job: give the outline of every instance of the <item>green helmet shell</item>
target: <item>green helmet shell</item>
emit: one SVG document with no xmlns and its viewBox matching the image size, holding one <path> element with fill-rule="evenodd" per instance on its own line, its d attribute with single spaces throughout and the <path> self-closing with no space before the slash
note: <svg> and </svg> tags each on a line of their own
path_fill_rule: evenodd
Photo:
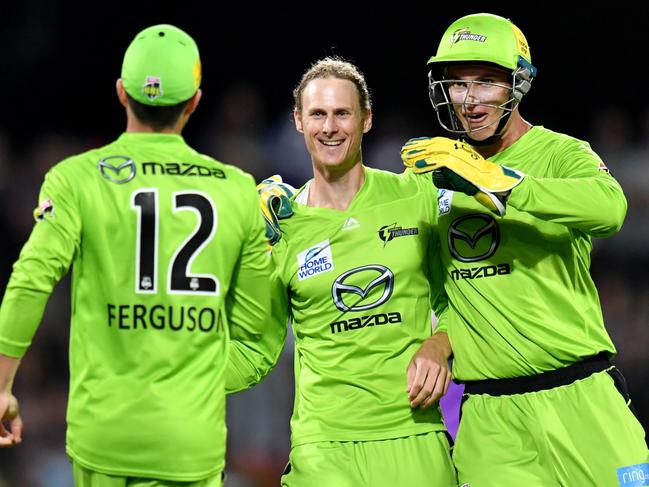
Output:
<svg viewBox="0 0 649 487">
<path fill-rule="evenodd" d="M 443 35 L 436 54 L 429 59 L 428 64 L 470 61 L 486 62 L 493 63 L 513 71 L 521 65 L 531 65 L 531 58 L 529 46 L 523 33 L 508 19 L 493 14 L 481 13 L 465 16 L 453 22 Z"/>
</svg>

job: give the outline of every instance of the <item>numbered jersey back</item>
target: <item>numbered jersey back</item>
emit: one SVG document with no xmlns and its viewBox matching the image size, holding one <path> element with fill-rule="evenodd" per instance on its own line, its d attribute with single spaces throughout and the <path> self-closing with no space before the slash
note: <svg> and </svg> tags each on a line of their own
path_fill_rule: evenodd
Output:
<svg viewBox="0 0 649 487">
<path fill-rule="evenodd" d="M 50 171 L 41 192 L 41 202 L 48 202 L 43 238 L 51 239 L 48 260 L 70 252 L 73 256 L 73 300 L 71 342 L 71 393 L 68 440 L 70 454 L 110 471 L 111 464 L 119 465 L 122 472 L 141 473 L 143 467 L 166 474 L 182 465 L 183 470 L 202 474 L 221 465 L 225 443 L 223 376 L 227 347 L 226 297 L 232 284 L 251 255 L 266 257 L 262 223 L 253 178 L 237 169 L 196 153 L 176 134 L 126 134 L 108 146 L 65 160 Z M 245 286 L 259 289 L 264 275 L 237 284 L 237 292 L 247 296 Z M 168 445 L 171 437 L 175 464 L 157 453 L 161 445 Z M 121 448 L 129 435 L 139 437 L 137 450 Z"/>
<path fill-rule="evenodd" d="M 251 195 L 254 185 L 250 177 L 237 169 L 201 155 L 189 148 L 179 136 L 152 134 L 124 134 L 116 143 L 88 154 L 84 160 L 61 165 L 61 169 L 74 171 L 81 225 L 80 253 L 74 258 L 86 268 L 74 273 L 76 292 L 87 292 L 92 299 L 103 296 L 106 304 L 104 319 L 108 327 L 126 330 L 147 327 L 179 328 L 212 332 L 218 325 L 217 314 L 203 309 L 216 310 L 227 292 L 233 269 L 243 245 L 250 232 L 252 200 L 241 195 Z M 166 308 L 163 313 L 156 305 Z M 97 317 L 94 309 L 88 311 Z"/>
</svg>

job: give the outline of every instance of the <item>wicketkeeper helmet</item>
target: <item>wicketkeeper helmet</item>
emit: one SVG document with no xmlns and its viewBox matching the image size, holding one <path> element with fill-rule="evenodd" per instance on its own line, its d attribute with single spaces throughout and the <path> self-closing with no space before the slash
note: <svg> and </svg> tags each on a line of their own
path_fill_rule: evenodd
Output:
<svg viewBox="0 0 649 487">
<path fill-rule="evenodd" d="M 528 43 L 522 32 L 508 19 L 493 14 L 481 13 L 462 17 L 451 24 L 443 35 L 436 54 L 429 59 L 429 88 L 430 98 L 441 125 L 447 130 L 454 133 L 467 134 L 457 119 L 448 92 L 448 81 L 443 68 L 450 63 L 486 63 L 503 68 L 512 75 L 511 98 L 497 107 L 504 110 L 496 134 L 500 133 L 512 111 L 531 87 L 531 82 L 538 70 L 531 64 L 531 57 Z"/>
</svg>

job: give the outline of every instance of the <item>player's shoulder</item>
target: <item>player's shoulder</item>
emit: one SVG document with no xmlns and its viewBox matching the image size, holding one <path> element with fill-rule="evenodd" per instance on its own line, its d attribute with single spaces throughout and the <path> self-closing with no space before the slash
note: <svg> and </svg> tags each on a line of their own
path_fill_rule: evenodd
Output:
<svg viewBox="0 0 649 487">
<path fill-rule="evenodd" d="M 227 182 L 228 187 L 249 191 L 254 191 L 255 183 L 252 175 L 234 166 L 220 161 L 208 155 L 200 153 L 182 141 L 174 146 L 174 150 L 159 153 L 152 158 L 148 151 L 138 147 L 128 138 L 121 137 L 111 142 L 70 156 L 53 165 L 48 171 L 49 178 L 63 177 L 67 180 L 74 180 L 78 183 L 87 178 L 94 179 L 99 174 L 114 182 L 123 183 L 122 179 L 141 174 L 146 175 L 179 174 L 190 176 L 213 176 L 215 180 Z"/>
<path fill-rule="evenodd" d="M 97 166 L 102 159 L 106 159 L 110 161 L 112 165 L 118 165 L 118 160 L 122 158 L 125 162 L 133 158 L 131 154 L 121 141 L 121 137 L 117 139 L 95 147 L 69 155 L 52 166 L 52 169 L 70 169 L 76 166 L 82 166 L 87 165 L 89 160 L 93 162 L 93 167 Z"/>
<path fill-rule="evenodd" d="M 209 155 L 193 151 L 198 160 L 203 162 L 216 168 L 222 172 L 224 177 L 222 178 L 232 182 L 239 183 L 243 185 L 256 185 L 254 176 L 246 171 L 236 166 L 219 160 Z"/>
<path fill-rule="evenodd" d="M 590 144 L 586 141 L 567 134 L 554 131 L 541 126 L 535 126 L 531 132 L 534 131 L 537 137 L 544 142 L 538 146 L 543 147 L 543 151 L 547 156 L 551 160 L 559 161 L 563 164 L 568 164 L 572 166 L 578 161 L 582 161 L 587 165 L 592 165 L 594 169 L 600 169 L 601 158 L 592 148 Z"/>
<path fill-rule="evenodd" d="M 529 133 L 532 137 L 534 139 L 544 142 L 546 147 L 553 147 L 556 149 L 563 149 L 567 147 L 576 147 L 574 148 L 587 147 L 590 151 L 590 144 L 583 140 L 570 135 L 552 130 L 542 126 L 534 126 Z"/>
<path fill-rule="evenodd" d="M 78 177 L 82 174 L 84 169 L 92 166 L 92 168 L 98 167 L 98 164 L 102 157 L 101 154 L 104 154 L 110 151 L 110 147 L 115 143 L 113 142 L 102 146 L 93 148 L 80 152 L 69 155 L 51 166 L 48 171 L 48 174 L 59 174 L 63 175 L 68 174 Z M 128 159 L 126 156 L 124 159 Z"/>
<path fill-rule="evenodd" d="M 429 192 L 435 189 L 429 176 L 425 175 L 416 175 L 411 171 L 407 171 L 400 173 L 395 173 L 390 171 L 366 167 L 366 175 L 372 180 L 372 191 L 382 195 L 386 199 L 406 198 Z"/>
</svg>

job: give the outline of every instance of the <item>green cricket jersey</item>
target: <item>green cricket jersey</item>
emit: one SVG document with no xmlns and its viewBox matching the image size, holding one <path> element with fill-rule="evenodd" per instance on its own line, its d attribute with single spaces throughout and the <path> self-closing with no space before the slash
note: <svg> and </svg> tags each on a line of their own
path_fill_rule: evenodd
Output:
<svg viewBox="0 0 649 487">
<path fill-rule="evenodd" d="M 460 380 L 474 380 L 532 375 L 561 367 L 602 351 L 614 353 L 615 349 L 605 329 L 597 291 L 589 272 L 591 237 L 605 237 L 620 230 L 626 211 L 626 200 L 620 186 L 587 143 L 540 127 L 534 127 L 510 147 L 489 159 L 526 173 L 526 177 L 510 194 L 506 216 L 499 218 L 488 212 L 471 197 L 461 193 L 440 190 L 438 204 L 440 237 L 443 242 L 441 256 L 446 273 L 446 289 L 450 305 L 441 314 L 437 330 L 448 332 L 455 355 L 454 376 Z"/>
<path fill-rule="evenodd" d="M 273 249 L 272 258 L 274 265 L 273 325 L 282 337 L 290 315 L 295 341 L 295 401 L 292 421 L 292 446 L 319 441 L 357 441 L 393 438 L 444 429 L 438 408 L 411 410 L 407 394 L 407 365 L 422 342 L 431 335 L 431 259 L 437 256 L 435 203 L 436 189 L 413 175 L 399 175 L 365 167 L 365 181 L 346 211 L 313 207 L 294 202 L 294 216 L 282 222 L 283 237 Z M 234 389 L 248 385 L 240 361 L 237 368 L 242 376 L 235 379 L 243 385 L 229 384 Z"/>
<path fill-rule="evenodd" d="M 248 342 L 253 353 L 263 328 L 270 301 L 268 282 L 270 270 L 254 179 L 240 170 L 194 152 L 178 134 L 126 133 L 107 146 L 66 159 L 49 170 L 41 190 L 34 228 L 16 263 L 0 311 L 0 353 L 15 357 L 22 357 L 31 342 L 51 290 L 72 264 L 72 303 L 67 448 L 69 455 L 84 467 L 106 474 L 178 480 L 199 480 L 223 470 L 226 438 L 224 380 L 229 334 Z"/>
</svg>

